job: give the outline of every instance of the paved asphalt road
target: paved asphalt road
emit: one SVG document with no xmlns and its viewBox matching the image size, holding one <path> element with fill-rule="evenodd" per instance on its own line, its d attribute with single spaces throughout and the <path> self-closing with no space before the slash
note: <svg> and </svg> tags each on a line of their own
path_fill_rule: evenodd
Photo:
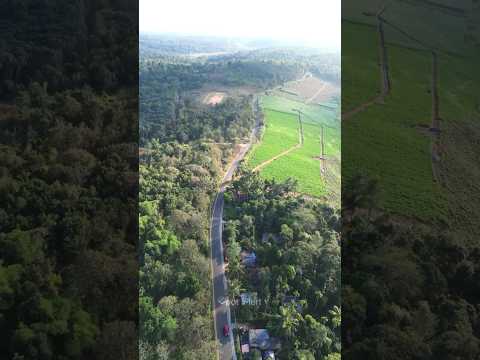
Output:
<svg viewBox="0 0 480 360">
<path fill-rule="evenodd" d="M 257 122 L 255 127 L 252 132 L 250 143 L 243 146 L 230 165 L 223 179 L 222 184 L 214 202 L 213 207 L 211 223 L 211 258 L 212 264 L 214 311 L 215 332 L 218 345 L 218 358 L 221 360 L 235 360 L 237 359 L 234 347 L 234 343 L 232 329 L 230 307 L 228 301 L 228 293 L 227 282 L 224 269 L 224 263 L 222 237 L 222 224 L 224 201 L 224 193 L 226 188 L 226 184 L 231 180 L 234 173 L 243 158 L 250 148 L 253 140 L 258 135 L 260 128 L 260 116 L 257 110 Z M 228 324 L 230 331 L 228 336 L 224 336 L 223 329 L 225 324 Z"/>
</svg>

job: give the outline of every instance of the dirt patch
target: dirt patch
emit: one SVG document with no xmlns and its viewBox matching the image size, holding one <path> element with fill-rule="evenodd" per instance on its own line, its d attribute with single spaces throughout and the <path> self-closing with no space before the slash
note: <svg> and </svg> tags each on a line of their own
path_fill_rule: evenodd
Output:
<svg viewBox="0 0 480 360">
<path fill-rule="evenodd" d="M 222 102 L 223 99 L 225 98 L 226 94 L 222 92 L 211 92 L 206 95 L 203 101 L 204 104 L 211 105 L 216 105 Z"/>
</svg>

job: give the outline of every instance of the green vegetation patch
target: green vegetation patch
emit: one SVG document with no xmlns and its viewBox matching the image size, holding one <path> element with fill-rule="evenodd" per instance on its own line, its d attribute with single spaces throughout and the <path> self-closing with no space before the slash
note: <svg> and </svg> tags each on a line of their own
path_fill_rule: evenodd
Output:
<svg viewBox="0 0 480 360">
<path fill-rule="evenodd" d="M 382 185 L 381 202 L 384 208 L 393 212 L 425 219 L 442 216 L 440 210 L 445 200 L 440 186 L 434 182 L 430 149 L 431 139 L 419 130 L 419 126 L 429 127 L 431 117 L 431 96 L 429 92 L 431 77 L 431 57 L 429 53 L 395 46 L 388 46 L 392 84 L 392 92 L 383 105 L 377 104 L 370 107 L 345 121 L 343 125 L 344 142 L 349 145 L 343 148 L 343 176 L 346 180 L 354 174 L 361 173 L 379 178 Z M 355 71 L 354 66 L 344 67 L 347 79 L 351 75 L 347 71 Z M 366 83 L 365 88 L 369 90 L 370 84 Z M 357 90 L 361 92 L 361 87 Z"/>
<path fill-rule="evenodd" d="M 325 191 L 325 187 L 321 177 L 319 154 L 321 153 L 320 132 L 320 126 L 317 124 L 303 124 L 304 136 L 304 142 L 303 146 L 280 158 L 267 165 L 260 173 L 266 178 L 274 178 L 278 181 L 283 181 L 289 178 L 293 178 L 298 180 L 298 190 L 303 193 L 319 196 L 323 195 Z"/>
<path fill-rule="evenodd" d="M 301 111 L 308 117 L 307 121 L 321 123 L 331 126 L 338 126 L 337 116 L 336 112 L 324 106 L 313 104 L 306 104 L 302 102 L 291 100 L 284 97 L 276 96 L 270 96 L 266 95 L 261 97 L 261 104 L 264 109 L 272 109 L 277 111 L 289 113 L 297 115 L 294 109 L 297 109 Z M 331 106 L 339 106 L 333 102 L 328 104 Z"/>
<path fill-rule="evenodd" d="M 249 166 L 254 167 L 264 162 L 298 144 L 299 140 L 299 124 L 297 116 L 272 110 L 265 110 L 265 117 L 266 129 L 261 144 L 254 149 L 249 161 Z"/>
<path fill-rule="evenodd" d="M 356 24 L 345 21 L 342 21 L 342 112 L 345 113 L 370 100 L 378 95 L 380 87 L 380 70 L 378 64 L 378 36 L 376 28 L 370 25 Z M 350 39 L 356 39 L 352 42 Z"/>
<path fill-rule="evenodd" d="M 322 178 L 320 170 L 321 138 L 321 125 L 325 123 L 325 152 L 327 156 L 339 162 L 340 156 L 340 132 L 339 123 L 335 121 L 335 112 L 312 104 L 306 104 L 275 96 L 263 96 L 262 103 L 265 113 L 267 126 L 263 141 L 255 150 L 248 164 L 252 168 L 280 153 L 277 148 L 285 141 L 281 132 L 275 129 L 279 126 L 279 119 L 286 117 L 294 120 L 296 128 L 296 145 L 298 141 L 298 115 L 293 115 L 293 109 L 299 109 L 302 113 L 302 120 L 304 136 L 304 145 L 274 160 L 260 170 L 261 176 L 265 178 L 272 178 L 278 181 L 283 181 L 291 177 L 298 181 L 298 190 L 303 193 L 315 196 L 321 196 L 326 194 L 326 184 Z M 258 162 L 260 158 L 265 160 Z M 339 186 L 338 183 L 331 186 Z M 272 108 L 279 110 L 275 112 Z"/>
</svg>

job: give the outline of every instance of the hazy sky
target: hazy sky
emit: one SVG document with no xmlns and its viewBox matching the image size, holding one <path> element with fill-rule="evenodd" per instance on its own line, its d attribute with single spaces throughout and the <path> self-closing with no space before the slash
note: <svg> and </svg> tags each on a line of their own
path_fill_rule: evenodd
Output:
<svg viewBox="0 0 480 360">
<path fill-rule="evenodd" d="M 276 39 L 299 40 L 310 45 L 322 48 L 340 49 L 341 9 L 341 0 L 195 0 L 140 0 L 140 32 L 193 34 L 204 35 L 216 35 L 230 37 L 267 37 Z"/>
</svg>

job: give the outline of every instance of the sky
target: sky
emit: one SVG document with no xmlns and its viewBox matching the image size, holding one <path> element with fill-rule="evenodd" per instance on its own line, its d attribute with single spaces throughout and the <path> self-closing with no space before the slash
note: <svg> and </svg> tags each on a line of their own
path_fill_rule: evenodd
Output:
<svg viewBox="0 0 480 360">
<path fill-rule="evenodd" d="M 140 33 L 173 33 L 191 35 L 213 35 L 227 37 L 268 38 L 277 40 L 298 41 L 305 45 L 326 49 L 335 50 L 340 50 L 341 24 L 341 0 L 194 0 L 140 0 Z"/>
</svg>

